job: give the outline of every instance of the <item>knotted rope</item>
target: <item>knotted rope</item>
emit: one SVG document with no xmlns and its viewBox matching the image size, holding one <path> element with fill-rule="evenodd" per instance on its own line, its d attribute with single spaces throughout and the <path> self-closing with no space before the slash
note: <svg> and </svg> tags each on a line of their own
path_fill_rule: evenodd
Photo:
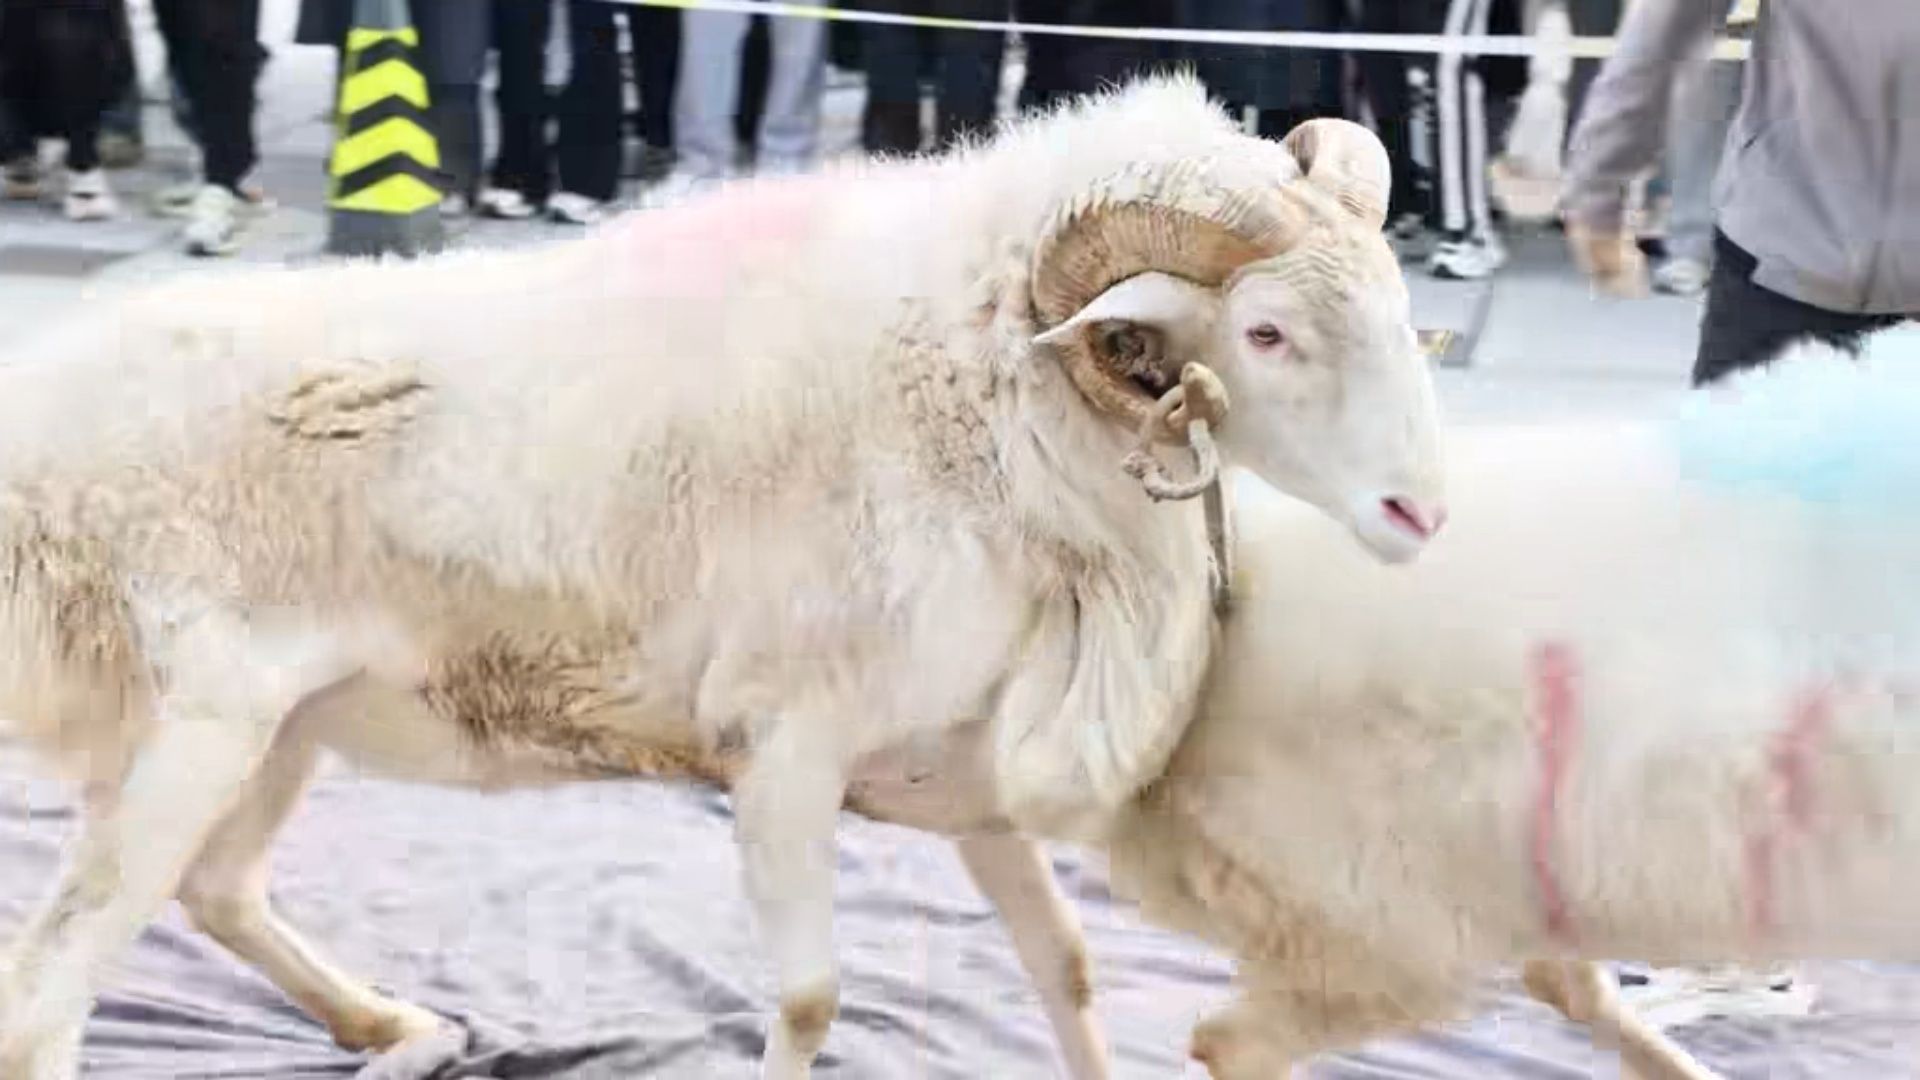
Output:
<svg viewBox="0 0 1920 1080">
<path fill-rule="evenodd" d="M 1211 433 L 1225 420 L 1230 404 L 1225 386 L 1210 369 L 1199 363 L 1187 363 L 1182 370 L 1180 384 L 1159 398 L 1140 430 L 1137 445 L 1123 460 L 1122 467 L 1141 484 L 1154 501 L 1185 501 L 1204 494 L 1206 525 L 1213 561 L 1212 593 L 1216 612 L 1223 615 L 1231 609 L 1232 558 L 1231 525 L 1221 484 L 1219 456 Z M 1162 441 L 1185 442 L 1194 457 L 1195 475 L 1187 481 L 1176 481 L 1151 451 L 1155 443 Z"/>
</svg>

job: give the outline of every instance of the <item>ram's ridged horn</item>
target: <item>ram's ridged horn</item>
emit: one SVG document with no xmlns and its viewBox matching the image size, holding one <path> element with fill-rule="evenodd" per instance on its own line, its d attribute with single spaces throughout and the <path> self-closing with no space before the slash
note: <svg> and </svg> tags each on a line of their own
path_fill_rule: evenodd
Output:
<svg viewBox="0 0 1920 1080">
<path fill-rule="evenodd" d="M 1391 180 L 1389 156 L 1379 138 L 1364 126 L 1340 118 L 1318 118 L 1298 124 L 1283 141 L 1304 172 L 1307 182 L 1334 197 L 1337 202 L 1369 228 L 1379 229 L 1385 226 Z"/>
<path fill-rule="evenodd" d="M 1273 150 L 1142 166 L 1121 172 L 1089 188 L 1056 215 L 1035 253 L 1032 278 L 1034 311 L 1043 328 L 1057 327 L 1113 285 L 1144 272 L 1159 271 L 1208 287 L 1218 286 L 1245 264 L 1283 253 L 1299 241 L 1308 226 L 1309 211 L 1285 193 L 1286 184 L 1301 182 L 1298 167 L 1279 145 L 1248 140 Z M 1091 404 L 1135 430 L 1151 415 L 1154 397 L 1101 362 L 1091 330 L 1059 345 L 1066 373 Z M 1172 358 L 1171 385 L 1184 358 Z"/>
</svg>

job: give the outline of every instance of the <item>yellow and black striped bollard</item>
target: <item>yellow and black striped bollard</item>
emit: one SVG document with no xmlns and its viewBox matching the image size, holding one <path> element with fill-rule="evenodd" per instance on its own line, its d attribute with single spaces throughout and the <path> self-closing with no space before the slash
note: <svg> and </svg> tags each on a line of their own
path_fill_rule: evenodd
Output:
<svg viewBox="0 0 1920 1080">
<path fill-rule="evenodd" d="M 446 242 L 440 212 L 439 149 L 428 120 L 429 97 L 426 80 L 414 58 L 420 42 L 405 0 L 356 0 L 353 23 L 343 49 L 336 134 L 330 165 L 328 253 L 347 256 L 412 255 L 439 250 Z"/>
</svg>

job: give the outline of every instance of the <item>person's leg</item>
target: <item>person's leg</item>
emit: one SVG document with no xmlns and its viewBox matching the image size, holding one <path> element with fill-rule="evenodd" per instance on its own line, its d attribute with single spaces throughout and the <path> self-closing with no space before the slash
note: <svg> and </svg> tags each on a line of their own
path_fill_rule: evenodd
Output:
<svg viewBox="0 0 1920 1080">
<path fill-rule="evenodd" d="M 936 137 L 941 148 L 951 147 L 960 140 L 981 136 L 989 132 L 995 122 L 1002 69 L 1007 41 L 1005 35 L 966 30 L 934 31 L 934 44 L 939 63 L 939 89 Z M 1009 11 L 1006 0 L 952 0 L 946 7 L 955 17 L 984 21 L 1007 18 Z"/>
<path fill-rule="evenodd" d="M 113 32 L 116 44 L 125 58 L 125 71 L 121 89 L 102 115 L 99 144 L 104 166 L 111 169 L 126 168 L 139 164 L 144 159 L 144 138 L 137 68 L 133 45 L 132 31 L 124 1 L 113 5 Z"/>
<path fill-rule="evenodd" d="M 861 25 L 862 65 L 866 74 L 867 97 L 862 118 L 862 148 L 871 153 L 911 155 L 921 150 L 923 136 L 921 124 L 920 36 L 913 27 L 876 23 Z M 865 7 L 886 12 L 897 12 L 905 8 L 898 0 L 871 0 Z"/>
<path fill-rule="evenodd" d="M 765 114 L 772 59 L 771 32 L 768 17 L 756 14 L 751 20 L 741 52 L 740 87 L 735 119 L 735 133 L 744 166 L 751 167 L 759 149 L 756 137 Z"/>
<path fill-rule="evenodd" d="M 546 47 L 551 31 L 551 5 L 527 0 L 492 0 L 490 14 L 493 45 L 497 54 L 497 83 L 495 95 L 499 128 L 499 150 L 491 169 L 490 182 L 495 190 L 483 193 L 482 210 L 497 216 L 526 217 L 549 197 L 551 184 L 551 164 L 547 143 Z"/>
<path fill-rule="evenodd" d="M 1449 55 L 1440 57 L 1438 93 L 1441 241 L 1428 260 L 1428 271 L 1440 278 L 1473 280 L 1486 278 L 1505 264 L 1507 254 L 1494 229 L 1488 190 L 1488 128 L 1485 104 L 1485 87 L 1480 74 L 1465 63 L 1463 57 Z M 1444 32 L 1449 36 L 1484 34 L 1491 0 L 1452 0 Z"/>
<path fill-rule="evenodd" d="M 1048 108 L 1070 92 L 1068 85 L 1070 51 L 1075 39 L 1053 34 L 1034 34 L 1024 38 L 1026 64 L 1022 86 L 1017 99 L 1017 109 L 1022 112 Z M 1068 22 L 1064 0 L 1015 0 L 1018 21 L 1048 25 Z"/>
<path fill-rule="evenodd" d="M 118 209 L 103 171 L 99 142 L 103 116 L 130 78 L 131 42 L 116 33 L 117 0 L 69 0 L 40 14 L 38 21 L 39 87 L 44 113 L 53 133 L 65 141 L 66 190 L 63 211 L 72 220 L 97 220 L 114 216 Z"/>
<path fill-rule="evenodd" d="M 1412 99 L 1407 56 L 1384 52 L 1361 52 L 1356 60 L 1364 93 L 1389 159 L 1391 182 L 1388 217 L 1396 225 L 1425 215 L 1416 173 L 1412 123 Z M 1386 0 L 1367 0 L 1362 4 L 1360 30 L 1364 33 L 1400 33 L 1405 25 L 1405 14 L 1399 3 Z"/>
<path fill-rule="evenodd" d="M 617 6 L 602 0 L 569 0 L 568 17 L 571 68 L 569 78 L 560 100 L 558 155 L 561 194 L 574 197 L 562 200 L 553 208 L 560 219 L 581 224 L 597 215 L 597 205 L 613 201 L 618 192 L 622 148 L 621 125 L 621 89 L 618 47 Z"/>
<path fill-rule="evenodd" d="M 1465 74 L 1465 130 L 1466 142 L 1464 158 L 1469 236 L 1491 242 L 1496 240 L 1488 188 L 1489 140 L 1492 133 L 1487 106 L 1487 86 L 1479 65 L 1469 66 Z M 1468 35 L 1482 38 L 1488 34 L 1493 0 L 1474 0 Z"/>
<path fill-rule="evenodd" d="M 1573 35 L 1581 37 L 1607 37 L 1615 34 L 1623 13 L 1623 0 L 1568 0 L 1567 9 Z M 1567 89 L 1567 123 L 1564 135 L 1568 145 L 1578 126 L 1587 90 L 1598 76 L 1603 61 L 1591 58 L 1575 59 Z"/>
<path fill-rule="evenodd" d="M 1753 257 L 1716 230 L 1714 237 L 1715 258 L 1702 319 L 1700 340 L 1692 376 L 1693 386 L 1704 386 L 1739 371 L 1763 366 L 1778 357 L 1785 348 L 1800 341 L 1815 340 L 1846 349 L 1855 348 L 1863 334 L 1901 322 L 1894 316 L 1866 316 L 1825 310 L 1775 293 L 1751 281 L 1756 264 Z"/>
<path fill-rule="evenodd" d="M 1714 185 L 1721 154 L 1738 107 L 1743 66 L 1724 62 L 1707 62 L 1688 74 L 1677 94 L 1667 154 L 1671 191 L 1671 207 L 1668 231 L 1669 260 L 1654 273 L 1654 285 L 1665 291 L 1689 296 L 1704 287 L 1714 258 Z"/>
<path fill-rule="evenodd" d="M 446 211 L 461 213 L 477 198 L 482 171 L 483 121 L 479 96 L 491 34 L 491 23 L 476 11 L 471 0 L 412 0 L 410 8 L 422 43 L 417 57 L 428 86 L 429 102 L 428 119 L 435 135 L 441 159 Z"/>
<path fill-rule="evenodd" d="M 747 16 L 736 12 L 688 9 L 682 12 L 682 49 L 674 112 L 675 137 L 680 154 L 680 167 L 691 180 L 703 182 L 721 179 L 732 171 L 737 145 L 733 123 L 738 102 L 741 49 L 747 30 Z"/>
<path fill-rule="evenodd" d="M 758 138 L 760 167 L 773 171 L 801 171 L 809 166 L 817 149 L 825 75 L 826 23 L 819 19 L 775 17 L 770 24 L 772 59 L 765 110 Z"/>
<path fill-rule="evenodd" d="M 640 89 L 640 134 L 649 151 L 670 151 L 674 145 L 672 102 L 679 71 L 681 23 L 680 12 L 672 8 L 632 7 L 627 12 L 632 54 Z"/>
<path fill-rule="evenodd" d="M 153 0 L 154 10 L 170 51 L 176 51 L 180 80 L 192 111 L 203 154 L 203 181 L 239 194 L 243 180 L 255 168 L 258 158 L 254 129 L 257 81 L 263 58 L 258 36 L 260 0 Z"/>
</svg>

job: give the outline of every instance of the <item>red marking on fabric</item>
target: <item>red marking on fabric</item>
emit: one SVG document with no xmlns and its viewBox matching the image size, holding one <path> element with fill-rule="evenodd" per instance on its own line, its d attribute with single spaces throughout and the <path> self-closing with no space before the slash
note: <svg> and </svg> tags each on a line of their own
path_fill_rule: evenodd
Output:
<svg viewBox="0 0 1920 1080">
<path fill-rule="evenodd" d="M 1571 650 L 1561 643 L 1547 643 L 1538 648 L 1531 659 L 1531 680 L 1538 700 L 1536 734 L 1540 773 L 1532 815 L 1531 861 L 1549 932 L 1557 941 L 1571 945 L 1576 938 L 1569 905 L 1557 876 L 1554 855 L 1554 835 L 1559 816 L 1559 799 L 1564 786 L 1573 745 L 1578 736 L 1577 667 Z"/>
<path fill-rule="evenodd" d="M 1778 853 L 1791 834 L 1807 831 L 1812 825 L 1815 794 L 1811 770 L 1813 755 L 1831 730 L 1835 691 L 1824 687 L 1803 692 L 1794 703 L 1787 726 L 1773 738 L 1768 758 L 1766 815 L 1761 826 L 1750 833 L 1746 846 L 1746 869 L 1749 931 L 1757 937 L 1768 935 L 1776 928 L 1775 878 Z"/>
</svg>

